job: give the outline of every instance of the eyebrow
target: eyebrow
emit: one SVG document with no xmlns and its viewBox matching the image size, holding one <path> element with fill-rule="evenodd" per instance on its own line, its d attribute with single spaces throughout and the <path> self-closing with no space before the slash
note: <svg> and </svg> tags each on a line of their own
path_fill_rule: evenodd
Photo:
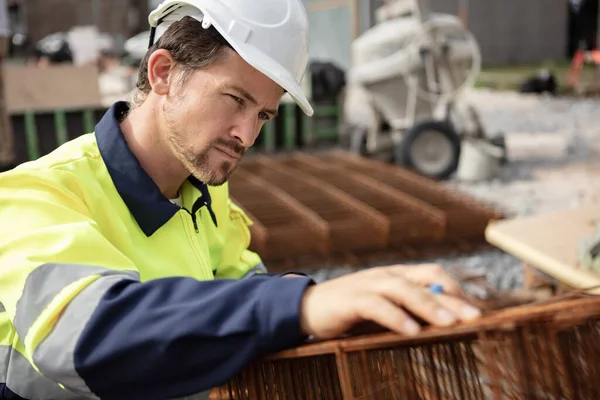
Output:
<svg viewBox="0 0 600 400">
<path fill-rule="evenodd" d="M 232 90 L 236 91 L 244 98 L 255 105 L 259 105 L 256 99 L 249 93 L 244 89 L 236 85 L 227 85 L 226 88 Z M 272 114 L 275 118 L 278 114 L 278 111 L 275 109 L 264 109 L 263 111 L 267 113 Z"/>
</svg>

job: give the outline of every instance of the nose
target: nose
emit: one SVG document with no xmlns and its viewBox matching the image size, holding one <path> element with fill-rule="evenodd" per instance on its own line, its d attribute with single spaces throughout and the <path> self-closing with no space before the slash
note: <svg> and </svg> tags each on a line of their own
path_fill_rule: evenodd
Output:
<svg viewBox="0 0 600 400">
<path fill-rule="evenodd" d="M 233 128 L 231 132 L 232 136 L 236 141 L 247 149 L 253 145 L 260 131 L 261 124 L 258 117 L 251 117 L 247 116 L 249 117 L 240 118 Z"/>
</svg>

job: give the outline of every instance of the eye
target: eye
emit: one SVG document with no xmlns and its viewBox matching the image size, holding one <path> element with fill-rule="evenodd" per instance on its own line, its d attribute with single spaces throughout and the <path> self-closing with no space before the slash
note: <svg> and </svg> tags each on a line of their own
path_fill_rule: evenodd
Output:
<svg viewBox="0 0 600 400">
<path fill-rule="evenodd" d="M 234 95 L 229 94 L 229 95 L 232 99 L 238 103 L 243 106 L 244 104 L 244 100 Z"/>
<path fill-rule="evenodd" d="M 270 120 L 269 115 L 264 112 L 259 112 L 259 118 L 265 120 Z"/>
</svg>

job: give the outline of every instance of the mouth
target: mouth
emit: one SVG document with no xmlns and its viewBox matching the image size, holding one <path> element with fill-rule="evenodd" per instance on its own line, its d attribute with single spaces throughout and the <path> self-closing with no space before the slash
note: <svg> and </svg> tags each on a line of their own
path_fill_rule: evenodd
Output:
<svg viewBox="0 0 600 400">
<path fill-rule="evenodd" d="M 220 147 L 215 147 L 216 150 L 228 157 L 232 159 L 237 161 L 241 159 L 241 156 L 233 151 L 228 149 L 224 149 Z"/>
</svg>

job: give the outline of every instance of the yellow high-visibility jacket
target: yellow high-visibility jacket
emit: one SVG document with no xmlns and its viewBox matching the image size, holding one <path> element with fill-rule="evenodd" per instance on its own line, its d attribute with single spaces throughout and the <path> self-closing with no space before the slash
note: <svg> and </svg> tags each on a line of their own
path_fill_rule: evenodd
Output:
<svg viewBox="0 0 600 400">
<path fill-rule="evenodd" d="M 119 101 L 106 114 L 93 132 L 72 140 L 46 156 L 0 175 L 0 398 L 51 399 L 109 398 L 114 399 L 168 399 L 193 395 L 227 381 L 256 356 L 298 344 L 302 338 L 297 317 L 303 292 L 313 282 L 308 278 L 282 279 L 267 273 L 258 255 L 248 250 L 250 240 L 249 221 L 240 208 L 230 202 L 227 184 L 211 188 L 191 177 L 181 188 L 181 207 L 163 196 L 129 149 L 118 124 L 128 105 Z"/>
</svg>

